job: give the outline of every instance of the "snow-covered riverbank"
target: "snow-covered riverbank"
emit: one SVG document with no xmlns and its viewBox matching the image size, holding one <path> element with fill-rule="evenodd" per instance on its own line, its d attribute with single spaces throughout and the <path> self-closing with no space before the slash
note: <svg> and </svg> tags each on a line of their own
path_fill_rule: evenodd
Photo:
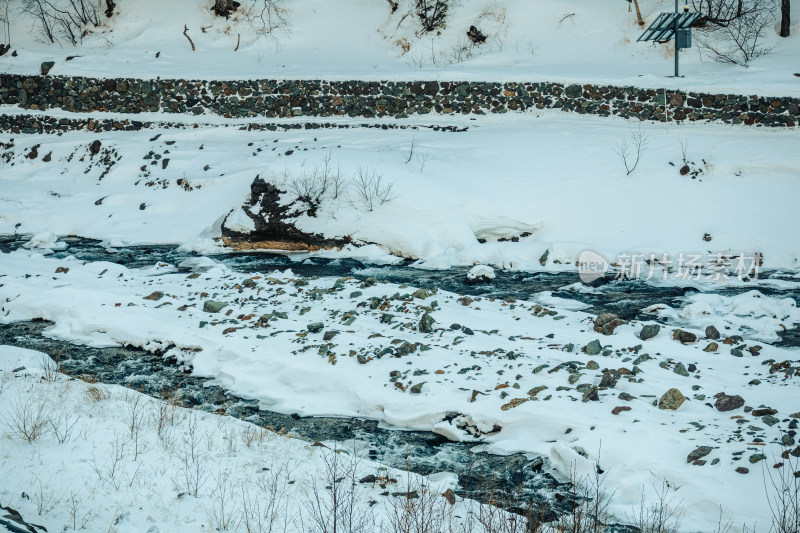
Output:
<svg viewBox="0 0 800 533">
<path fill-rule="evenodd" d="M 720 511 L 735 524 L 766 524 L 770 514 L 764 499 L 752 497 L 764 492 L 760 468 L 788 449 L 780 439 L 797 424 L 790 416 L 800 411 L 791 374 L 797 365 L 795 351 L 769 346 L 724 317 L 734 305 L 742 311 L 740 321 L 763 325 L 763 334 L 796 324 L 799 315 L 793 302 L 752 292 L 718 302 L 695 301 L 690 310 L 704 304 L 703 322 L 691 312 L 673 311 L 695 326 L 673 340 L 673 329 L 662 327 L 654 338 L 641 340 L 643 323 L 617 325 L 610 336 L 595 331 L 594 317 L 575 309 L 574 302 L 541 295 L 530 301 L 501 301 L 349 279 L 304 279 L 288 271 L 241 275 L 209 260 L 198 262 L 195 275 L 178 274 L 166 263 L 135 271 L 111 263 L 48 259 L 26 251 L 0 255 L 4 322 L 42 317 L 55 323 L 48 335 L 94 346 L 129 344 L 175 356 L 196 374 L 210 377 L 239 396 L 259 399 L 268 409 L 312 415 L 368 416 L 401 427 L 431 430 L 453 439 L 480 439 L 495 453 L 523 451 L 544 455 L 563 476 L 576 466 L 582 474 L 590 472 L 598 458 L 607 474 L 606 483 L 616 493 L 612 510 L 623 520 L 643 494 L 652 499 L 651 487 L 669 483 L 672 500 L 684 506 L 686 531 L 709 531 L 716 526 Z M 664 409 L 663 395 L 674 387 L 687 399 L 677 410 Z M 742 397 L 734 412 L 721 411 L 718 393 Z M 704 465 L 687 463 L 687 456 L 701 446 L 711 446 Z M 704 325 L 718 325 L 720 340 L 705 339 Z M 459 418 L 448 420 L 449 412 L 461 413 Z M 735 471 L 744 465 L 747 475 Z"/>
</svg>

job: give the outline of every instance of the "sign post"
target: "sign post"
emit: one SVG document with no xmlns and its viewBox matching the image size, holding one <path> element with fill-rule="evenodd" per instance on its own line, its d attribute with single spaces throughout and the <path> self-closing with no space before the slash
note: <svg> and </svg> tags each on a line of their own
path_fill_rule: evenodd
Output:
<svg viewBox="0 0 800 533">
<path fill-rule="evenodd" d="M 691 33 L 691 29 L 694 24 L 700 17 L 700 13 L 692 13 L 688 12 L 688 6 L 684 7 L 684 12 L 679 12 L 679 1 L 675 0 L 675 13 L 662 13 L 644 32 L 637 41 L 652 41 L 664 43 L 674 39 L 675 47 L 675 77 L 679 77 L 679 52 L 681 48 L 690 48 L 692 44 Z"/>
<path fill-rule="evenodd" d="M 676 14 L 674 26 L 674 39 L 675 43 L 674 50 L 675 72 L 674 76 L 679 78 L 679 44 L 678 40 L 679 24 L 678 18 L 679 10 L 679 0 L 675 0 L 675 14 Z"/>
</svg>

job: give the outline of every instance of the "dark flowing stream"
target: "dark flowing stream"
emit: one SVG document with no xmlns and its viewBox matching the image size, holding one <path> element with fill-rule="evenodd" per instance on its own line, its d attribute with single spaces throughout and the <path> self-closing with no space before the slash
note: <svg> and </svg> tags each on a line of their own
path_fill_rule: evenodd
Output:
<svg viewBox="0 0 800 533">
<path fill-rule="evenodd" d="M 182 405 L 226 414 L 278 430 L 282 429 L 311 442 L 322 441 L 328 445 L 357 450 L 365 456 L 387 465 L 427 475 L 445 471 L 454 473 L 459 477 L 460 494 L 484 502 L 493 502 L 522 515 L 532 508 L 539 516 L 548 520 L 570 509 L 570 485 L 559 480 L 550 473 L 546 460 L 525 453 L 502 456 L 472 450 L 474 443 L 456 443 L 429 432 L 407 431 L 383 427 L 375 421 L 353 418 L 303 417 L 260 409 L 257 401 L 236 397 L 205 379 L 187 374 L 175 360 L 131 347 L 94 348 L 78 345 L 68 345 L 48 338 L 43 331 L 51 324 L 42 320 L 0 325 L 0 343 L 38 350 L 59 357 L 59 369 L 66 374 L 130 387 L 155 397 L 170 397 Z M 541 291 L 552 291 L 553 295 L 586 303 L 590 313 L 612 312 L 624 319 L 653 318 L 641 311 L 656 302 L 678 307 L 686 294 L 697 289 L 689 287 L 660 287 L 637 281 L 599 281 L 594 283 L 595 292 L 577 292 L 564 288 L 580 280 L 575 272 L 553 273 L 531 273 L 500 270 L 491 284 L 471 285 L 465 283 L 466 268 L 434 271 L 413 268 L 410 261 L 391 266 L 369 265 L 352 259 L 294 258 L 290 256 L 266 253 L 231 253 L 209 256 L 238 272 L 265 272 L 289 269 L 302 276 L 375 278 L 390 282 L 428 288 L 436 287 L 461 294 L 526 299 Z M 131 268 L 149 267 L 158 262 L 175 265 L 200 255 L 174 246 L 139 246 L 110 248 L 99 241 L 69 237 L 61 239 L 68 248 L 53 253 L 52 257 L 72 256 L 85 261 L 109 261 Z M 0 236 L 0 253 L 16 250 L 30 239 L 25 236 Z M 759 285 L 762 294 L 791 298 L 800 303 L 800 288 L 784 290 Z M 781 345 L 800 347 L 800 334 L 796 329 L 783 333 Z M 725 286 L 714 291 L 719 294 L 734 295 L 754 288 Z"/>
</svg>

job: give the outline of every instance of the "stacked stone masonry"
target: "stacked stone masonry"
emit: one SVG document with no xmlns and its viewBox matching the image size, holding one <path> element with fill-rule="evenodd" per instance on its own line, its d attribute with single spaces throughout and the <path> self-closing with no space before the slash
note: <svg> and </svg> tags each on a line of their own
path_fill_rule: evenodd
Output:
<svg viewBox="0 0 800 533">
<path fill-rule="evenodd" d="M 775 127 L 796 127 L 800 118 L 800 98 L 777 98 L 723 94 L 683 93 L 662 89 L 549 83 L 409 82 L 286 80 L 213 81 L 110 79 L 75 77 L 30 76 L 0 74 L 0 103 L 33 110 L 59 109 L 74 112 L 107 112 L 133 114 L 151 112 L 219 115 L 228 118 L 252 118 L 331 117 L 342 116 L 366 118 L 385 117 L 403 118 L 432 113 L 450 115 L 475 115 L 548 109 L 603 116 L 616 116 L 654 121 L 703 121 Z"/>
</svg>

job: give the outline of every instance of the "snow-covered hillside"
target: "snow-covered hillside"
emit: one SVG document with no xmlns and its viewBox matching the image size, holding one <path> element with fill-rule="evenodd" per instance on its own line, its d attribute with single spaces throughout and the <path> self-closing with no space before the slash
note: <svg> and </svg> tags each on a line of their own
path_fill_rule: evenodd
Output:
<svg viewBox="0 0 800 533">
<path fill-rule="evenodd" d="M 40 62 L 54 60 L 53 74 L 210 79 L 265 78 L 354 79 L 419 79 L 590 82 L 775 96 L 795 96 L 800 94 L 797 59 L 800 49 L 797 21 L 792 27 L 792 36 L 781 39 L 771 29 L 763 39 L 765 46 L 774 47 L 773 52 L 754 61 L 749 68 L 715 62 L 696 45 L 682 54 L 683 80 L 666 78 L 673 73 L 672 45 L 636 43 L 642 31 L 626 0 L 463 0 L 450 7 L 444 29 L 424 34 L 411 11 L 411 1 L 401 0 L 399 9 L 392 14 L 385 0 L 296 0 L 284 2 L 286 24 L 263 36 L 255 30 L 263 25 L 259 17 L 255 28 L 242 9 L 226 21 L 212 15 L 210 1 L 176 0 L 165 2 L 146 0 L 134 2 L 118 1 L 115 14 L 84 38 L 80 46 L 43 44 L 30 16 L 11 11 L 11 44 L 19 56 L 0 56 L 0 70 L 17 73 L 38 73 Z M 641 0 L 642 16 L 650 24 L 661 12 L 674 10 L 673 0 Z M 473 46 L 466 33 L 473 24 L 488 37 L 485 43 Z M 793 10 L 794 21 L 800 20 L 800 8 L 796 1 Z M 194 52 L 183 33 L 185 28 L 196 48 Z"/>
</svg>

